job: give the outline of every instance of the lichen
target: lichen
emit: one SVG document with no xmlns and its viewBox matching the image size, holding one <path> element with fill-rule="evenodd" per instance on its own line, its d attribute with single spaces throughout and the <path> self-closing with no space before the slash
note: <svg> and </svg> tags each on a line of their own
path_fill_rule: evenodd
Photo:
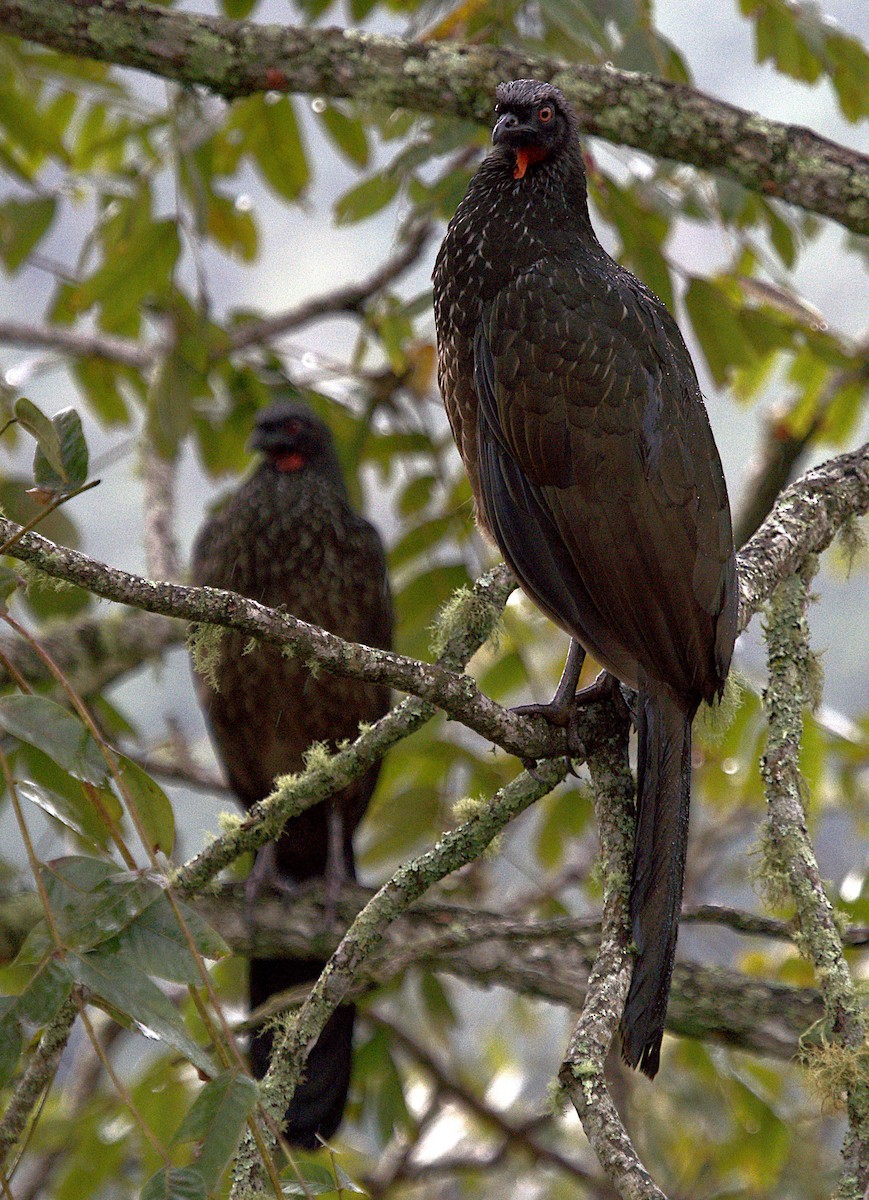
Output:
<svg viewBox="0 0 869 1200">
<path fill-rule="evenodd" d="M 736 671 L 732 669 L 727 677 L 721 699 L 711 704 L 703 703 L 698 711 L 693 727 L 694 735 L 698 741 L 709 747 L 719 746 L 733 723 L 742 703 L 744 693 L 748 688 L 747 680 Z"/>
<path fill-rule="evenodd" d="M 226 632 L 222 627 L 204 623 L 191 623 L 187 635 L 187 648 L 195 670 L 216 693 L 220 691 L 217 673 L 217 667 L 220 654 L 221 642 Z"/>
<path fill-rule="evenodd" d="M 432 628 L 431 651 L 437 657 L 443 656 L 451 642 L 461 634 L 481 644 L 492 638 L 493 647 L 497 647 L 500 634 L 501 609 L 486 596 L 468 587 L 464 587 L 457 590 L 445 603 L 438 614 Z"/>
</svg>

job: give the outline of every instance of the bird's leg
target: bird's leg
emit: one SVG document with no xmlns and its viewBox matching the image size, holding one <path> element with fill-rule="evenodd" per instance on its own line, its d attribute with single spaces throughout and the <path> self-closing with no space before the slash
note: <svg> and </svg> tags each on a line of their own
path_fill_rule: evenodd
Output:
<svg viewBox="0 0 869 1200">
<path fill-rule="evenodd" d="M 247 916 L 251 917 L 255 906 L 264 893 L 270 890 L 278 892 L 287 892 L 291 890 L 277 868 L 275 843 L 270 841 L 256 852 L 254 863 L 244 884 L 244 909 Z"/>
<path fill-rule="evenodd" d="M 563 728 L 568 726 L 577 698 L 592 689 L 587 688 L 578 694 L 576 690 L 585 657 L 585 650 L 576 639 L 571 639 L 569 650 L 560 681 L 551 701 L 547 703 L 522 705 L 514 708 L 510 711 L 523 716 L 542 716 L 552 724 Z"/>
<path fill-rule="evenodd" d="M 332 925 L 336 918 L 338 901 L 342 887 L 351 879 L 346 860 L 344 818 L 338 806 L 328 803 L 328 841 L 325 880 L 325 916 L 327 925 Z"/>
</svg>

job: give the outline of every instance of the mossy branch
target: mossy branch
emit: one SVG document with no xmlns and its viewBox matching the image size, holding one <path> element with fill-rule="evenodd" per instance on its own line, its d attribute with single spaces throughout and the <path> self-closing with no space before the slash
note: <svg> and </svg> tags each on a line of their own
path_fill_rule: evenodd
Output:
<svg viewBox="0 0 869 1200">
<path fill-rule="evenodd" d="M 446 833 L 437 844 L 421 856 L 401 866 L 365 906 L 342 939 L 297 1015 L 285 1021 L 276 1038 L 270 1067 L 262 1083 L 263 1104 L 279 1122 L 300 1078 L 309 1048 L 313 1045 L 328 1019 L 347 994 L 361 970 L 362 964 L 381 942 L 389 925 L 429 888 L 455 870 L 479 858 L 493 839 L 507 824 L 565 778 L 569 764 L 565 758 L 540 764 L 534 774 L 524 771 L 495 795 L 487 806 L 462 825 Z M 262 1168 L 253 1139 L 245 1137 L 234 1169 L 232 1197 L 237 1200 L 262 1178 Z"/>
<path fill-rule="evenodd" d="M 175 11 L 138 0 L 110 0 L 84 5 L 76 0 L 7 0 L 0 8 L 0 30 L 70 54 L 140 69 L 185 84 L 198 84 L 228 98 L 266 91 L 287 91 L 490 121 L 496 83 L 509 78 L 533 77 L 557 82 L 576 106 L 585 131 L 663 157 L 728 175 L 746 187 L 829 217 L 855 232 L 869 234 L 869 171 L 866 157 L 800 127 L 769 120 L 679 84 L 613 68 L 572 64 L 552 57 L 491 46 L 460 45 L 435 40 L 416 42 L 349 29 L 263 25 Z"/>
<path fill-rule="evenodd" d="M 809 584 L 816 565 L 813 561 L 779 587 L 770 604 L 766 626 L 770 680 L 765 698 L 769 726 L 768 745 L 761 764 L 768 802 L 768 819 L 765 840 L 765 874 L 774 895 L 780 896 L 785 881 L 796 909 L 800 950 L 813 966 L 824 1003 L 825 1017 L 822 1042 L 806 1055 L 816 1082 L 825 1086 L 827 1102 L 845 1103 L 850 1124 L 843 1149 L 844 1167 L 836 1195 L 842 1200 L 865 1196 L 869 1187 L 869 1050 L 866 1043 L 867 1027 L 846 960 L 833 909 L 825 890 L 806 825 L 804 806 L 804 786 L 799 769 L 804 707 L 811 693 L 811 659 L 806 611 Z"/>
<path fill-rule="evenodd" d="M 640 1160 L 615 1107 L 604 1077 L 604 1066 L 624 1005 L 632 971 L 631 938 L 628 903 L 634 841 L 634 783 L 628 760 L 627 729 L 624 724 L 599 741 L 588 761 L 594 794 L 595 813 L 599 831 L 604 888 L 601 945 L 590 976 L 586 998 L 558 1078 L 573 1103 L 593 1150 L 618 1195 L 627 1200 L 665 1200 Z"/>
<path fill-rule="evenodd" d="M 0 1164 L 4 1164 L 9 1153 L 19 1141 L 35 1108 L 52 1080 L 62 1053 L 67 1043 L 78 1012 L 78 1006 L 74 998 L 68 998 L 43 1031 L 39 1041 L 29 1060 L 22 1076 L 15 1087 L 11 1101 L 0 1122 Z"/>
</svg>

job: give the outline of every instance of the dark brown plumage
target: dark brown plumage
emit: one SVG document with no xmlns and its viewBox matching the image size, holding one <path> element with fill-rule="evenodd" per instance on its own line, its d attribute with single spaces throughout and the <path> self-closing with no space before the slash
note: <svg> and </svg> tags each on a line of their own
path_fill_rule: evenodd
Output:
<svg viewBox="0 0 869 1200">
<path fill-rule="evenodd" d="M 681 903 L 689 806 L 691 721 L 700 702 L 721 694 L 735 638 L 736 598 L 735 564 L 725 481 L 690 357 L 674 319 L 653 293 L 603 251 L 589 222 L 585 177 L 575 117 L 557 88 L 525 79 L 499 86 L 493 151 L 479 168 L 449 227 L 433 272 L 440 383 L 452 428 L 472 484 L 479 523 L 493 537 L 531 599 L 609 672 L 638 692 L 639 745 L 637 835 L 630 906 L 637 956 L 621 1029 L 625 1060 L 653 1077 L 658 1065 Z M 565 675 L 567 697 L 575 692 L 576 676 Z"/>
<path fill-rule="evenodd" d="M 251 443 L 264 460 L 234 494 L 206 521 L 195 542 L 191 571 L 196 584 L 233 590 L 272 607 L 283 606 L 288 612 L 350 640 L 386 649 L 391 646 L 392 609 L 382 545 L 374 528 L 351 510 L 329 429 L 302 404 L 283 403 L 261 412 Z M 197 675 L 197 690 L 233 791 L 247 808 L 270 793 L 275 776 L 299 770 L 311 742 L 335 743 L 356 737 L 360 722 L 373 722 L 389 708 L 387 688 L 323 673 L 314 677 L 304 666 L 269 646 L 249 647 L 246 636 L 229 631 L 221 640 L 216 670 L 219 691 Z M 350 787 L 288 822 L 274 846 L 260 852 L 254 871 L 260 887 L 265 878 L 292 884 L 322 877 L 334 882 L 355 877 L 352 837 L 375 787 L 379 768 L 374 768 Z M 286 1136 L 292 1145 L 317 1146 L 317 1134 L 328 1138 L 341 1121 L 350 1077 L 354 1008 L 344 1005 L 336 1011 L 307 1060 L 305 1077 L 287 1111 Z M 311 960 L 257 959 L 250 962 L 250 1003 L 253 1010 L 273 994 L 316 978 L 324 964 Z M 254 1073 L 261 1077 L 267 1069 L 272 1037 L 265 1029 L 252 1037 L 250 1053 Z"/>
</svg>

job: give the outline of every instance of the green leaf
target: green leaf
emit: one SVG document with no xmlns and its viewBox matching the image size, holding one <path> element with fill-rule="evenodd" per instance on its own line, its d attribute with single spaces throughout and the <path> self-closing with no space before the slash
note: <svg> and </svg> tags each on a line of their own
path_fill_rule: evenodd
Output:
<svg viewBox="0 0 869 1200">
<path fill-rule="evenodd" d="M 729 299 L 723 290 L 706 280 L 694 277 L 685 295 L 685 304 L 695 333 L 703 351 L 711 374 L 717 384 L 724 385 L 732 367 L 753 365 L 756 360 L 755 351 L 740 325 Z"/>
<path fill-rule="evenodd" d="M 309 183 L 310 175 L 306 155 L 293 105 L 289 97 L 270 94 L 249 97 L 235 102 L 227 129 L 241 129 L 245 135 L 245 145 L 260 173 L 270 187 L 279 195 L 288 200 L 295 200 Z"/>
<path fill-rule="evenodd" d="M 174 1144 L 192 1141 L 200 1142 L 195 1165 L 210 1189 L 216 1186 L 224 1169 L 234 1153 L 249 1115 L 258 1100 L 258 1086 L 249 1076 L 237 1070 L 230 1070 L 222 1073 L 207 1084 L 199 1093 L 173 1139 Z"/>
<path fill-rule="evenodd" d="M 145 1185 L 140 1194 L 140 1200 L 207 1200 L 208 1188 L 202 1175 L 196 1168 L 161 1168 Z"/>
<path fill-rule="evenodd" d="M 0 609 L 5 608 L 10 597 L 22 584 L 22 577 L 12 568 L 0 563 Z"/>
<path fill-rule="evenodd" d="M 399 179 L 394 175 L 381 172 L 373 175 L 347 191 L 336 202 L 334 208 L 336 225 L 344 225 L 360 221 L 373 215 L 390 203 L 399 190 Z"/>
<path fill-rule="evenodd" d="M 84 392 L 91 409 L 104 427 L 127 425 L 129 421 L 129 413 L 120 388 L 120 382 L 122 370 L 118 365 L 101 359 L 83 358 L 69 364 L 69 368 L 78 385 Z"/>
<path fill-rule="evenodd" d="M 107 786 L 96 791 L 89 790 L 66 772 L 62 772 L 63 780 L 66 785 L 62 792 L 42 781 L 30 778 L 17 780 L 16 785 L 19 796 L 33 803 L 81 837 L 101 848 L 108 846 L 111 840 L 110 823 L 119 823 L 123 816 L 123 809 L 114 793 Z M 61 775 L 61 769 L 52 763 L 57 773 Z"/>
<path fill-rule="evenodd" d="M 72 407 L 58 411 L 52 419 L 52 424 L 56 431 L 60 450 L 60 466 L 58 471 L 40 441 L 35 454 L 33 468 L 35 482 L 41 487 L 59 493 L 75 490 L 83 485 L 87 478 L 89 455 L 79 415 Z"/>
<path fill-rule="evenodd" d="M 220 0 L 222 10 L 226 16 L 235 19 L 244 19 L 250 16 L 259 1 L 260 0 Z"/>
<path fill-rule="evenodd" d="M 210 236 L 225 250 L 246 262 L 253 262 L 256 258 L 258 247 L 258 234 L 256 221 L 252 213 L 237 207 L 235 201 L 214 192 L 208 199 L 206 218 L 206 227 Z"/>
<path fill-rule="evenodd" d="M 207 1076 L 213 1075 L 213 1065 L 207 1055 L 188 1033 L 175 1006 L 126 953 L 95 951 L 84 955 L 68 953 L 67 963 L 76 980 L 113 1008 L 133 1021 L 146 1037 L 159 1040 L 178 1051 Z"/>
<path fill-rule="evenodd" d="M 39 695 L 15 695 L 0 696 L 0 727 L 10 734 L 40 749 L 77 779 L 98 786 L 105 781 L 107 773 L 106 763 L 94 739 L 79 719 L 54 701 Z"/>
<path fill-rule="evenodd" d="M 198 966 L 190 950 L 187 939 L 166 896 L 162 896 L 139 914 L 121 934 L 120 945 L 147 974 L 175 982 L 187 984 L 201 984 L 201 978 Z M 176 901 L 190 936 L 200 954 L 209 959 L 227 957 L 231 953 L 222 938 L 192 909 L 180 902 Z"/>
<path fill-rule="evenodd" d="M 282 1193 L 287 1196 L 338 1196 L 340 1192 L 347 1191 L 355 1193 L 367 1194 L 364 1189 L 354 1182 L 340 1167 L 336 1161 L 329 1165 L 308 1161 L 297 1163 L 294 1173 L 296 1178 L 282 1184 Z"/>
<path fill-rule="evenodd" d="M 328 105 L 319 115 L 320 119 L 332 140 L 341 152 L 354 164 L 362 168 L 367 167 L 370 156 L 368 141 L 364 126 L 358 119 L 350 117 L 335 105 Z"/>
<path fill-rule="evenodd" d="M 55 313 L 57 319 L 69 320 L 98 304 L 102 305 L 102 324 L 109 329 L 126 328 L 131 321 L 137 329 L 145 299 L 166 294 L 180 248 L 178 230 L 175 221 L 144 221 L 125 236 L 118 236 L 105 246 L 103 263 L 93 274 L 78 285 L 62 289 Z"/>
<path fill-rule="evenodd" d="M 63 465 L 60 441 L 60 431 L 53 421 L 26 397 L 19 397 L 14 406 L 14 414 L 19 424 L 36 440 L 38 448 L 42 451 L 43 457 L 59 476 L 63 470 Z"/>
<path fill-rule="evenodd" d="M 56 210 L 56 199 L 49 197 L 25 200 L 9 199 L 0 204 L 0 258 L 9 274 L 16 273 L 47 232 L 54 218 Z"/>
<path fill-rule="evenodd" d="M 55 958 L 50 958 L 39 968 L 26 988 L 17 999 L 15 1010 L 20 1018 L 40 1026 L 47 1024 L 57 1013 L 71 992 L 72 986 L 72 977 L 62 962 Z"/>
<path fill-rule="evenodd" d="M 168 856 L 173 852 L 175 835 L 174 816 L 171 804 L 162 788 L 136 763 L 119 753 L 116 758 L 121 785 L 122 795 L 129 808 L 134 809 L 149 839 L 149 848 L 159 850 Z"/>
<path fill-rule="evenodd" d="M 163 891 L 155 881 L 121 872 L 112 862 L 80 855 L 57 859 L 42 865 L 41 874 L 56 926 L 65 943 L 80 950 L 86 950 L 113 939 L 123 931 L 151 905 L 163 898 Z"/>
</svg>

